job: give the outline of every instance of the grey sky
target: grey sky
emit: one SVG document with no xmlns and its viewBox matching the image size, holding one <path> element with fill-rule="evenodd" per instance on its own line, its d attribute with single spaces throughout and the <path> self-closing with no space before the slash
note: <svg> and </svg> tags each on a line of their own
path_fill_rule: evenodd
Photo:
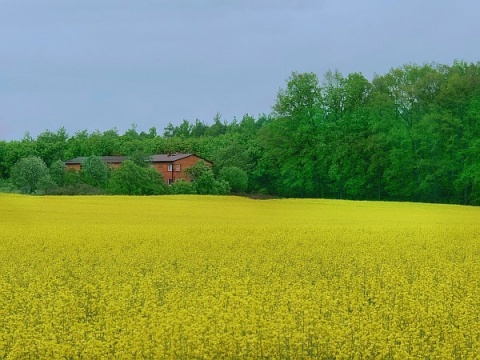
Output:
<svg viewBox="0 0 480 360">
<path fill-rule="evenodd" d="M 361 72 L 370 80 L 375 73 L 384 74 L 391 68 L 410 63 L 436 62 L 449 65 L 456 59 L 472 62 L 480 61 L 479 0 L 391 0 L 315 0 L 284 1 L 280 0 L 215 0 L 0 0 L 0 140 L 20 139 L 28 130 L 34 137 L 46 129 L 56 131 L 63 125 L 71 135 L 78 130 L 107 130 L 115 127 L 122 133 L 135 123 L 140 132 L 155 126 L 160 134 L 168 123 L 178 124 L 184 119 L 210 122 L 218 111 L 227 122 L 248 113 L 254 116 L 270 112 L 278 91 L 293 71 L 316 73 L 321 79 L 328 69 L 337 69 L 345 75 L 351 72 Z"/>
</svg>

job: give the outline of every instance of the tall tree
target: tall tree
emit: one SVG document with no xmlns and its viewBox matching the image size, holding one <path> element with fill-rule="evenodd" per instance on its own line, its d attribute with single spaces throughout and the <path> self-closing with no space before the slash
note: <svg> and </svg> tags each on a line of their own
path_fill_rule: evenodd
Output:
<svg viewBox="0 0 480 360">
<path fill-rule="evenodd" d="M 358 73 L 349 74 L 346 78 L 338 73 L 327 73 L 325 82 L 326 86 L 323 90 L 324 105 L 326 116 L 326 124 L 324 133 L 326 146 L 328 150 L 326 158 L 329 165 L 329 175 L 332 182 L 331 190 L 340 198 L 365 198 L 367 189 L 368 155 L 365 142 L 370 133 L 369 126 L 369 114 L 367 106 L 370 100 L 371 85 L 363 75 Z"/>
<path fill-rule="evenodd" d="M 68 135 L 65 128 L 61 128 L 55 133 L 48 130 L 45 131 L 38 136 L 36 140 L 36 147 L 38 156 L 43 159 L 47 166 L 49 166 L 55 161 L 64 159 L 67 147 L 67 143 Z"/>
<path fill-rule="evenodd" d="M 214 123 L 205 131 L 205 135 L 212 136 L 218 136 L 226 133 L 227 128 L 227 124 L 225 121 L 221 122 L 221 114 L 217 112 L 215 116 L 214 117 Z"/>
<path fill-rule="evenodd" d="M 374 85 L 372 90 L 371 99 L 368 108 L 369 133 L 364 144 L 368 159 L 367 180 L 367 198 L 380 200 L 388 198 L 388 193 L 386 190 L 387 185 L 385 173 L 390 164 L 390 152 L 393 146 L 393 141 L 394 137 L 392 132 L 395 132 L 396 120 L 396 113 L 394 101 L 387 94 L 380 91 Z M 376 82 L 374 78 L 373 84 Z"/>
<path fill-rule="evenodd" d="M 265 127 L 260 139 L 271 167 L 270 171 L 276 172 L 276 191 L 280 194 L 287 196 L 316 197 L 322 194 L 322 178 L 319 166 L 320 154 L 323 144 L 318 136 L 322 117 L 320 105 L 321 99 L 317 76 L 312 73 L 299 73 L 293 72 L 287 82 L 287 87 L 279 91 L 276 102 L 273 108 L 275 119 Z"/>
</svg>

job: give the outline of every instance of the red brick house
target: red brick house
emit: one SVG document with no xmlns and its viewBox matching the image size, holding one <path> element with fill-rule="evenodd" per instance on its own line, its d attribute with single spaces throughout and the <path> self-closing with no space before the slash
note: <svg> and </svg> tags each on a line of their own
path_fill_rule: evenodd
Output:
<svg viewBox="0 0 480 360">
<path fill-rule="evenodd" d="M 176 180 L 180 179 L 191 180 L 185 175 L 184 170 L 202 160 L 209 166 L 213 166 L 213 163 L 194 154 L 172 153 L 174 154 L 158 154 L 150 156 L 150 162 L 151 166 L 161 173 L 165 182 L 171 184 Z M 113 169 L 119 168 L 123 161 L 129 158 L 125 156 L 102 156 L 102 160 Z M 72 159 L 65 162 L 67 169 L 72 169 L 79 171 L 86 158 L 84 157 L 79 157 Z"/>
</svg>

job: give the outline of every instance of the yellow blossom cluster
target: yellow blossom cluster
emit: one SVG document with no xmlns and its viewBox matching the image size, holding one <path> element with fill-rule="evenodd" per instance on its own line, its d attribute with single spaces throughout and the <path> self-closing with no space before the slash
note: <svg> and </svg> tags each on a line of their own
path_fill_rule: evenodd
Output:
<svg viewBox="0 0 480 360">
<path fill-rule="evenodd" d="M 0 359 L 17 359 L 403 359 L 476 359 L 480 352 L 480 208 L 442 205 L 321 200 L 253 200 L 236 197 L 180 196 L 146 197 L 37 197 L 0 194 Z"/>
</svg>

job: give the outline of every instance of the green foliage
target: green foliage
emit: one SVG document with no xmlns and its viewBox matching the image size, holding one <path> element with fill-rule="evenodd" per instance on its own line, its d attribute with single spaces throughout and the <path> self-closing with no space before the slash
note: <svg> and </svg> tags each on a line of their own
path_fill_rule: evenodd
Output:
<svg viewBox="0 0 480 360">
<path fill-rule="evenodd" d="M 67 171 L 63 162 L 57 161 L 52 164 L 50 168 L 50 176 L 55 186 L 49 186 L 48 182 L 46 182 L 46 193 L 54 195 L 99 195 L 106 194 L 105 189 L 90 185 L 83 182 L 83 177 L 84 175 L 74 169 L 68 169 Z M 63 179 L 61 178 L 63 173 Z"/>
<path fill-rule="evenodd" d="M 40 179 L 38 188 L 41 193 L 45 194 L 53 194 L 58 187 L 56 183 L 55 183 L 50 175 L 51 174 L 47 174 Z"/>
<path fill-rule="evenodd" d="M 219 179 L 224 181 L 228 183 L 231 191 L 235 193 L 240 193 L 246 191 L 248 186 L 248 177 L 247 173 L 243 170 L 235 166 L 229 166 L 231 167 L 226 167 L 219 171 Z"/>
<path fill-rule="evenodd" d="M 224 195 L 229 193 L 230 189 L 229 184 L 223 180 L 216 180 L 212 171 L 209 171 L 204 173 L 193 181 L 193 186 L 197 194 L 202 195 Z"/>
<path fill-rule="evenodd" d="M 201 160 L 194 165 L 186 169 L 185 172 L 193 181 L 193 188 L 195 189 L 195 193 L 202 195 L 223 195 L 229 193 L 230 189 L 229 185 L 226 181 L 222 180 L 216 180 L 213 172 L 209 166 L 205 162 Z"/>
<path fill-rule="evenodd" d="M 51 195 L 104 195 L 108 193 L 104 189 L 100 189 L 83 183 L 74 184 L 66 185 L 62 187 L 56 187 L 52 189 L 49 193 Z"/>
<path fill-rule="evenodd" d="M 67 142 L 68 136 L 66 132 L 65 128 L 61 128 L 55 133 L 48 130 L 45 131 L 38 136 L 36 140 L 36 151 L 39 157 L 41 157 L 48 166 L 49 166 L 55 161 L 63 159 L 67 148 Z"/>
<path fill-rule="evenodd" d="M 49 172 L 50 176 L 52 180 L 56 185 L 61 187 L 65 185 L 65 178 L 67 173 L 67 169 L 63 161 L 59 160 L 57 160 L 50 165 Z"/>
<path fill-rule="evenodd" d="M 82 180 L 79 172 L 74 169 L 68 169 L 65 174 L 64 182 L 64 186 L 72 186 L 74 187 L 82 183 Z"/>
<path fill-rule="evenodd" d="M 205 161 L 201 160 L 194 164 L 196 165 L 191 166 L 184 171 L 187 176 L 194 181 L 206 173 L 210 173 L 211 172 L 211 168 L 207 165 Z"/>
<path fill-rule="evenodd" d="M 11 172 L 12 168 L 20 159 L 32 156 L 37 156 L 36 149 L 36 143 L 27 132 L 21 141 L 15 141 L 0 143 L 0 175 L 3 177 L 8 177 L 12 175 Z"/>
<path fill-rule="evenodd" d="M 214 118 L 214 123 L 209 127 L 205 130 L 205 135 L 210 136 L 217 136 L 225 134 L 227 130 L 227 124 L 225 121 L 221 122 L 221 114 L 217 113 Z"/>
<path fill-rule="evenodd" d="M 0 193 L 15 193 L 19 192 L 18 188 L 9 180 L 0 178 Z"/>
<path fill-rule="evenodd" d="M 108 187 L 109 191 L 114 194 L 135 195 L 160 195 L 166 193 L 165 185 L 161 174 L 153 168 L 148 168 L 138 165 L 131 160 L 127 160 L 122 163 L 119 169 L 113 171 Z"/>
<path fill-rule="evenodd" d="M 109 167 L 105 163 L 99 156 L 94 156 L 94 155 L 85 159 L 82 165 L 80 173 L 82 181 L 86 184 L 94 187 L 101 188 L 105 188 L 109 177 L 110 171 Z"/>
<path fill-rule="evenodd" d="M 252 169 L 254 161 L 252 155 L 251 151 L 251 147 L 247 146 L 236 136 L 230 136 L 231 139 L 218 147 L 212 155 L 212 160 L 215 165 L 215 169 L 222 169 L 225 167 L 235 166 L 246 171 Z"/>
<path fill-rule="evenodd" d="M 273 190 L 280 195 L 297 197 L 317 197 L 322 193 L 321 164 L 319 160 L 322 156 L 323 142 L 321 138 L 322 110 L 319 106 L 321 102 L 321 93 L 316 74 L 311 73 L 305 74 L 299 74 L 294 72 L 288 80 L 287 88 L 279 91 L 274 108 L 276 119 L 267 125 L 260 134 L 260 141 L 266 157 L 267 172 L 273 173 L 275 178 Z"/>
<path fill-rule="evenodd" d="M 150 164 L 150 157 L 146 152 L 139 149 L 136 149 L 133 153 L 128 156 L 129 160 L 133 161 L 136 165 L 143 167 L 148 167 Z"/>
<path fill-rule="evenodd" d="M 129 153 L 132 151 L 126 151 L 123 147 L 124 144 L 130 144 L 130 139 L 123 142 L 123 137 L 119 135 L 117 129 L 113 129 L 103 132 L 103 133 L 97 130 L 90 134 L 85 130 L 76 132 L 73 137 L 69 138 L 67 142 L 68 146 L 63 159 L 64 160 L 80 156 L 85 157 L 93 155 L 101 156 L 110 155 L 116 155 L 124 153 Z"/>
<path fill-rule="evenodd" d="M 8 164 L 5 160 L 8 152 L 7 147 L 8 149 L 8 143 L 4 141 L 0 141 L 0 179 L 6 178 L 8 175 Z"/>
<path fill-rule="evenodd" d="M 44 177 L 48 175 L 48 169 L 47 167 L 41 158 L 33 156 L 29 157 L 20 159 L 14 166 L 13 165 L 11 179 L 14 184 L 22 191 L 20 192 L 31 194 L 36 192 L 40 187 L 41 181 Z"/>
<path fill-rule="evenodd" d="M 171 192 L 174 194 L 195 194 L 196 192 L 194 187 L 192 183 L 183 179 L 177 179 L 171 186 Z"/>
</svg>

